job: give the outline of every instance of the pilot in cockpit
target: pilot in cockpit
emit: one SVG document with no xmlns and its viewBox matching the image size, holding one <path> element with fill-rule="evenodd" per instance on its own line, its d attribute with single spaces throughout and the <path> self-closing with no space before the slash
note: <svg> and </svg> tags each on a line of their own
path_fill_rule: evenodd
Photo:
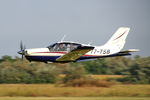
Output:
<svg viewBox="0 0 150 100">
<path fill-rule="evenodd" d="M 64 44 L 59 44 L 58 52 L 59 51 L 66 51 L 66 45 Z"/>
</svg>

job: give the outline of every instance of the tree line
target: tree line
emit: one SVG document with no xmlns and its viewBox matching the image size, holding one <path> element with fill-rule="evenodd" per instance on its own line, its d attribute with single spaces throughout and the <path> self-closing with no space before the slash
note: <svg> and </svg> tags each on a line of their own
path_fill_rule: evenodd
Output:
<svg viewBox="0 0 150 100">
<path fill-rule="evenodd" d="M 56 83 L 61 79 L 60 75 L 66 75 L 66 77 L 62 79 L 64 82 L 70 80 L 80 78 L 85 75 L 90 74 L 94 74 L 119 75 L 125 75 L 125 77 L 115 80 L 116 81 L 130 83 L 150 84 L 150 57 L 144 57 L 136 56 L 131 58 L 129 57 L 117 57 L 100 59 L 89 61 L 77 63 L 56 64 L 48 64 L 37 62 L 29 62 L 26 60 L 21 61 L 21 58 L 17 57 L 13 58 L 10 56 L 2 56 L 0 60 L 0 83 L 28 83 L 26 84 L 35 83 Z"/>
</svg>

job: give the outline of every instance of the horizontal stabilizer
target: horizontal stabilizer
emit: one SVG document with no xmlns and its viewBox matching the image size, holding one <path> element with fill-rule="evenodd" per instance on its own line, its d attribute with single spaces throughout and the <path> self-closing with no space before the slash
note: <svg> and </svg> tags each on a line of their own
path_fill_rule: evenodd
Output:
<svg viewBox="0 0 150 100">
<path fill-rule="evenodd" d="M 126 53 L 133 52 L 137 52 L 141 50 L 138 49 L 129 49 L 127 50 L 118 52 L 121 53 Z"/>
<path fill-rule="evenodd" d="M 121 51 L 117 54 L 130 54 L 130 52 L 137 52 L 141 50 L 138 49 L 130 49 L 122 51 Z"/>
</svg>

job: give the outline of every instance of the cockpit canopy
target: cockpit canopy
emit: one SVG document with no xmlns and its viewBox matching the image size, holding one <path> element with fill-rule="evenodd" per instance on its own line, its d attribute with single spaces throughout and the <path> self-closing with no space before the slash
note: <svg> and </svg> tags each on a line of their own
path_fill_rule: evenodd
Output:
<svg viewBox="0 0 150 100">
<path fill-rule="evenodd" d="M 48 47 L 50 51 L 64 51 L 68 52 L 73 50 L 77 48 L 79 46 L 81 46 L 81 44 L 75 43 L 65 42 L 61 42 L 59 43 L 55 43 L 49 46 Z"/>
</svg>

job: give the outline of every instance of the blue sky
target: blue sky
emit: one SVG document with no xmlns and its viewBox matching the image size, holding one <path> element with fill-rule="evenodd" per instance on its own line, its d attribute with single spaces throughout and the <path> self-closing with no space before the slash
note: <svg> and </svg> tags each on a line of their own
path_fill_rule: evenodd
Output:
<svg viewBox="0 0 150 100">
<path fill-rule="evenodd" d="M 78 41 L 76 42 L 87 43 L 92 42 L 93 45 L 101 45 L 105 43 L 112 35 L 116 31 L 118 27 L 125 26 L 130 27 L 131 29 L 124 49 L 134 48 L 142 50 L 133 55 L 150 56 L 149 49 L 150 51 L 150 45 L 149 47 L 150 39 L 150 0 L 0 0 L 0 56 L 6 55 L 15 56 L 19 56 L 16 51 L 19 51 L 19 44 L 22 39 L 27 48 L 45 47 L 53 43 L 58 41 L 62 38 L 65 33 L 68 36 L 64 40 Z"/>
</svg>

